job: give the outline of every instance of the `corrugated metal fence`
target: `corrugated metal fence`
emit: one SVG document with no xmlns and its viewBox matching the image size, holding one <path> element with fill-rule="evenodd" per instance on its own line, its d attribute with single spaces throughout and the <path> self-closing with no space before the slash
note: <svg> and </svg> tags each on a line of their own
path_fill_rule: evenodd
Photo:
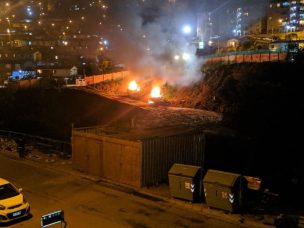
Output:
<svg viewBox="0 0 304 228">
<path fill-rule="evenodd" d="M 174 163 L 188 164 L 203 167 L 204 163 L 205 137 L 203 133 L 197 133 L 193 134 L 189 134 L 175 135 L 170 136 L 153 138 L 142 140 L 142 186 L 156 185 L 159 183 L 167 181 L 168 177 L 168 172 L 171 167 Z"/>
<path fill-rule="evenodd" d="M 72 129 L 72 148 L 73 168 L 92 174 L 120 183 L 138 187 L 155 185 L 167 181 L 168 177 L 168 171 L 174 163 L 194 165 L 203 167 L 204 163 L 205 141 L 205 134 L 201 131 L 187 132 L 183 131 L 177 132 L 171 131 L 171 133 L 165 134 L 161 132 L 155 136 L 150 136 L 146 138 L 141 138 L 142 134 L 131 133 L 125 138 L 125 133 L 113 132 L 115 133 L 107 132 L 97 127 L 90 128 Z"/>
</svg>

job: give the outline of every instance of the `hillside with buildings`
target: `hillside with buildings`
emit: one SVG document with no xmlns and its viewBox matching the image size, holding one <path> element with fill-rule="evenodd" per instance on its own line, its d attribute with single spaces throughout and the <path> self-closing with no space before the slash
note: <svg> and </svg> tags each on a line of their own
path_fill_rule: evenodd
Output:
<svg viewBox="0 0 304 228">
<path fill-rule="evenodd" d="M 52 76 L 53 71 L 75 67 L 79 76 L 104 73 L 110 70 L 107 61 L 111 58 L 118 63 L 124 63 L 131 68 L 138 60 L 123 54 L 129 52 L 129 46 L 135 53 L 152 55 L 155 60 L 159 59 L 158 53 L 165 50 L 166 46 L 155 44 L 153 36 L 159 32 L 146 27 L 149 23 L 158 26 L 162 23 L 161 18 L 166 17 L 175 17 L 174 12 L 183 13 L 185 10 L 185 18 L 189 16 L 188 21 L 188 30 L 181 34 L 178 28 L 165 28 L 164 38 L 173 33 L 184 38 L 180 41 L 172 39 L 173 44 L 167 44 L 167 47 L 172 46 L 173 50 L 162 55 L 167 56 L 179 52 L 180 47 L 175 43 L 191 44 L 191 49 L 196 49 L 198 55 L 213 54 L 217 52 L 238 51 L 258 49 L 268 49 L 272 46 L 278 46 L 277 42 L 287 42 L 291 40 L 303 40 L 304 10 L 302 1 L 265 0 L 253 1 L 224 1 L 220 0 L 211 2 L 207 0 L 201 1 L 192 1 L 188 4 L 178 1 L 169 1 L 163 6 L 153 3 L 128 4 L 125 9 L 130 21 L 126 21 L 120 4 L 113 4 L 107 1 L 92 2 L 71 0 L 64 3 L 54 0 L 36 2 L 26 0 L 24 4 L 17 4 L 17 1 L 9 0 L 0 3 L 3 10 L 0 15 L 0 84 L 19 70 L 28 71 L 36 77 L 46 76 L 40 73 L 44 70 L 52 70 L 47 76 Z M 141 39 L 134 33 L 133 29 L 143 34 Z M 137 25 L 141 20 L 143 24 L 141 28 L 130 28 Z M 139 10 L 140 16 L 134 13 Z M 68 77 L 71 75 L 67 74 L 61 77 Z M 132 38 L 137 44 L 131 43 Z M 157 50 L 151 50 L 151 45 Z M 167 10 L 161 11 L 162 7 Z"/>
</svg>

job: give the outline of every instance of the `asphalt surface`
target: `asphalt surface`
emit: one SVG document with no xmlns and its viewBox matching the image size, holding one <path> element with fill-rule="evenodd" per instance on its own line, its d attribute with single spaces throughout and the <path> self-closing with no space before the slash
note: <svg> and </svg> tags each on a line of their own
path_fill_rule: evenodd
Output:
<svg viewBox="0 0 304 228">
<path fill-rule="evenodd" d="M 170 207 L 190 211 L 203 217 L 209 218 L 213 221 L 218 221 L 215 223 L 212 222 L 207 226 L 202 227 L 273 227 L 274 217 L 269 216 L 257 217 L 250 215 L 230 214 L 220 210 L 213 209 L 209 209 L 206 204 L 200 203 L 192 203 L 170 197 L 169 186 L 165 185 L 149 188 L 136 189 L 110 182 L 106 180 L 102 180 L 98 177 L 79 172 L 73 169 L 71 159 L 63 159 L 55 154 L 46 154 L 37 149 L 30 147 L 27 149 L 28 153 L 25 159 L 20 160 L 14 142 L 9 140 L 3 141 L 2 139 L 0 148 L 2 164 L 8 161 L 13 161 L 17 164 L 14 169 L 10 172 L 11 178 L 20 175 L 18 166 L 28 165 L 33 166 L 39 169 L 46 169 L 52 171 L 51 173 L 46 173 L 42 172 L 42 179 L 49 179 L 52 183 L 52 176 L 54 171 L 58 172 L 65 176 L 68 180 L 59 178 L 59 185 L 56 180 L 54 184 L 62 186 L 62 188 L 72 188 L 76 185 L 73 181 L 69 187 L 70 180 L 74 180 L 74 178 L 80 178 L 80 180 L 86 180 L 103 188 L 109 189 L 112 191 L 123 193 L 141 200 L 148 201 L 156 205 L 163 204 L 170 205 Z M 49 193 L 45 194 L 43 193 L 40 199 L 37 200 L 37 205 L 40 205 L 39 201 L 50 196 L 50 204 L 52 200 L 60 202 L 59 205 L 62 204 L 61 200 Z M 31 181 L 42 181 L 37 176 L 36 171 L 30 172 Z M 139 224 L 131 224 L 133 220 L 128 223 L 131 227 L 154 227 L 155 225 L 151 224 L 147 221 L 148 226 L 142 226 Z M 39 212 L 36 210 L 35 214 L 39 214 L 38 218 L 42 215 L 41 212 L 48 213 L 53 206 L 49 206 L 48 210 L 41 208 Z M 190 221 L 184 223 L 185 227 L 198 227 Z M 103 224 L 108 224 L 108 227 L 113 227 L 113 224 L 107 220 L 105 221 L 101 220 Z M 38 192 L 45 192 L 42 186 Z M 21 187 L 28 184 L 20 182 Z M 0 169 L 1 177 L 4 171 Z M 197 217 L 193 216 L 192 221 L 194 221 Z M 96 205 L 89 210 L 94 210 Z M 3 161 L 3 158 L 10 160 Z M 78 227 L 85 227 L 84 224 Z M 69 194 L 65 190 L 65 195 Z M 273 224 L 271 225 L 266 225 L 265 223 Z M 24 227 L 24 223 L 23 226 L 14 226 L 17 227 Z M 63 185 L 66 181 L 67 186 Z M 54 188 L 51 184 L 50 189 Z M 3 164 L 0 167 L 5 167 Z M 25 170 L 29 168 L 24 168 Z"/>
<path fill-rule="evenodd" d="M 40 226 L 40 220 L 43 215 L 59 210 L 64 210 L 67 227 L 80 228 L 119 227 L 218 227 L 229 228 L 240 227 L 252 227 L 247 224 L 237 223 L 228 220 L 215 218 L 201 213 L 190 208 L 156 197 L 130 189 L 105 183 L 85 176 L 70 169 L 70 162 L 56 160 L 56 157 L 52 158 L 40 157 L 38 154 L 29 156 L 24 160 L 20 160 L 14 151 L 5 152 L 1 151 L 0 156 L 0 176 L 11 181 L 19 187 L 23 187 L 23 192 L 31 206 L 32 217 L 12 224 L 8 224 L 9 227 L 35 228 Z M 52 227 L 61 227 L 59 224 Z"/>
</svg>

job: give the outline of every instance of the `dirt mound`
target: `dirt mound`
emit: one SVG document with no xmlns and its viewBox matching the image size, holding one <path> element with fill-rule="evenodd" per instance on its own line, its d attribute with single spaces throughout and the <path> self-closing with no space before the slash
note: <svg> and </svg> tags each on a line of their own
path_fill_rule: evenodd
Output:
<svg viewBox="0 0 304 228">
<path fill-rule="evenodd" d="M 131 122 L 131 117 L 143 111 L 141 109 L 125 104 L 121 104 L 115 101 L 102 97 L 93 93 L 88 93 L 84 91 L 71 89 L 51 89 L 47 90 L 33 89 L 28 90 L 20 90 L 14 93 L 7 91 L 1 91 L 0 101 L 1 105 L 0 120 L 1 118 L 0 128 L 4 129 L 8 129 L 13 131 L 24 132 L 36 135 L 60 139 L 69 140 L 73 123 L 75 127 L 82 127 L 98 125 L 104 125 L 114 123 L 121 123 L 125 124 Z"/>
</svg>

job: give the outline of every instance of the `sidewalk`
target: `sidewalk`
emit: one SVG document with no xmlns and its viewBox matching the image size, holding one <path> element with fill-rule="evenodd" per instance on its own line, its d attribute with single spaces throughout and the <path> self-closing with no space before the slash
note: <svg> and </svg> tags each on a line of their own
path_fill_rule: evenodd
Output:
<svg viewBox="0 0 304 228">
<path fill-rule="evenodd" d="M 155 187 L 137 189 L 119 184 L 114 183 L 107 180 L 103 180 L 99 177 L 85 174 L 72 168 L 72 162 L 70 158 L 64 159 L 60 158 L 57 154 L 45 154 L 35 148 L 29 147 L 31 148 L 27 148 L 28 153 L 25 159 L 19 162 L 26 162 L 31 165 L 46 168 L 71 175 L 81 176 L 83 178 L 97 183 L 106 187 L 114 189 L 155 201 L 167 203 L 177 207 L 194 211 L 205 216 L 245 227 L 274 227 L 274 225 L 268 225 L 264 223 L 274 224 L 274 216 L 270 216 L 264 215 L 256 216 L 248 214 L 242 215 L 229 213 L 215 209 L 209 209 L 206 204 L 200 203 L 193 203 L 173 198 L 170 195 L 169 188 L 166 184 Z M 0 149 L 0 154 L 13 159 L 20 160 L 16 149 L 13 143 L 3 147 L 3 140 Z"/>
</svg>

